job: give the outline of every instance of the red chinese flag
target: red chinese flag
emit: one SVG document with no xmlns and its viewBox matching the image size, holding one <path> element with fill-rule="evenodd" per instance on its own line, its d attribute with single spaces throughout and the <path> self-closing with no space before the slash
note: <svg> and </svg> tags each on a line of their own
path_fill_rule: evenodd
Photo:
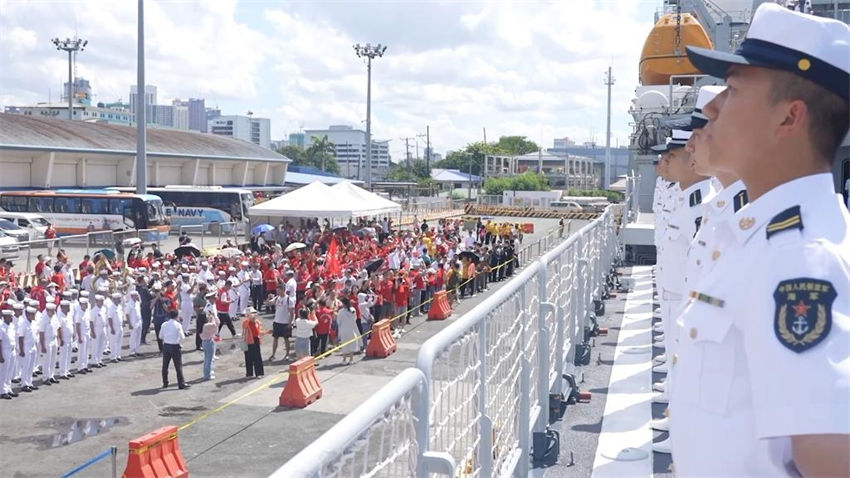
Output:
<svg viewBox="0 0 850 478">
<path fill-rule="evenodd" d="M 341 266 L 339 258 L 339 246 L 336 237 L 332 237 L 327 254 L 327 258 L 326 263 L 329 273 L 334 277 L 338 276 L 341 272 Z"/>
</svg>

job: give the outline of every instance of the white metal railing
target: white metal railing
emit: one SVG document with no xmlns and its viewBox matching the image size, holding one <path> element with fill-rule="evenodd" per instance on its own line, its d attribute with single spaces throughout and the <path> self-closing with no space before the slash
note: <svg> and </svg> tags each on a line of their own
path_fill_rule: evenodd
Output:
<svg viewBox="0 0 850 478">
<path fill-rule="evenodd" d="M 240 243 L 244 239 L 248 225 L 243 222 L 213 222 L 194 225 L 182 225 L 178 227 L 179 234 L 189 236 L 193 243 L 203 249 L 209 246 L 221 246 L 225 240 L 232 239 L 234 245 Z"/>
<path fill-rule="evenodd" d="M 575 373 L 573 362 L 576 346 L 582 342 L 585 324 L 592 313 L 592 303 L 603 295 L 607 272 L 620 252 L 616 214 L 623 206 L 609 206 L 604 214 L 561 243 L 541 241 L 538 247 L 555 246 L 536 260 L 523 264 L 523 271 L 482 302 L 425 342 L 419 350 L 416 367 L 407 369 L 279 469 L 273 477 L 400 476 L 427 476 L 434 474 L 469 477 L 527 476 L 532 433 L 544 431 L 549 421 L 549 394 L 563 392 L 562 373 Z M 385 440 L 392 429 L 394 434 L 390 443 Z"/>
</svg>

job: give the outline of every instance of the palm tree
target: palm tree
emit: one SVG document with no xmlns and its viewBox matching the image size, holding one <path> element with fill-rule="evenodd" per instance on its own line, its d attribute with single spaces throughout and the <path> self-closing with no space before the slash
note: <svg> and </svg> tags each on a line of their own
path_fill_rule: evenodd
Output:
<svg viewBox="0 0 850 478">
<path fill-rule="evenodd" d="M 327 155 L 335 153 L 335 145 L 331 142 L 329 140 L 327 135 L 323 135 L 322 137 L 314 136 L 311 137 L 311 144 L 307 151 L 308 156 L 313 164 L 315 164 L 316 155 L 320 155 L 321 161 L 321 170 L 326 171 L 326 163 Z"/>
</svg>

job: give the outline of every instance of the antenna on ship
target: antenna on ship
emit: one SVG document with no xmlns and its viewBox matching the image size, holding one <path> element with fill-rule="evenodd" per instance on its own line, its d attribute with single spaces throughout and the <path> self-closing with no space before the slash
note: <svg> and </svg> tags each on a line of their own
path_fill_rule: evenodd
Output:
<svg viewBox="0 0 850 478">
<path fill-rule="evenodd" d="M 611 159 L 610 145 L 611 133 L 611 86 L 615 83 L 615 79 L 612 76 L 612 69 L 609 65 L 604 83 L 607 87 L 607 119 L 606 140 L 606 144 L 604 166 L 604 172 L 603 189 L 608 189 L 611 182 L 611 176 L 610 178 L 611 169 L 610 165 Z"/>
</svg>

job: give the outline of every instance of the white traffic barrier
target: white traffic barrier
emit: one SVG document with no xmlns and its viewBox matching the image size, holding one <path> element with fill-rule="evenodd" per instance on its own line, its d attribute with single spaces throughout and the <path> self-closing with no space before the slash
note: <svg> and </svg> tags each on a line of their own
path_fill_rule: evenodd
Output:
<svg viewBox="0 0 850 478">
<path fill-rule="evenodd" d="M 623 208 L 610 205 L 604 214 L 536 260 L 525 264 L 520 273 L 486 299 L 424 343 L 419 350 L 416 367 L 404 371 L 274 473 L 275 477 L 305 477 L 372 476 L 389 477 L 441 475 L 454 476 L 527 476 L 532 433 L 544 431 L 549 421 L 549 393 L 563 393 L 562 373 L 576 373 L 574 362 L 576 346 L 583 342 L 586 322 L 593 312 L 593 301 L 601 299 L 608 271 L 620 250 L 615 214 Z"/>
</svg>

